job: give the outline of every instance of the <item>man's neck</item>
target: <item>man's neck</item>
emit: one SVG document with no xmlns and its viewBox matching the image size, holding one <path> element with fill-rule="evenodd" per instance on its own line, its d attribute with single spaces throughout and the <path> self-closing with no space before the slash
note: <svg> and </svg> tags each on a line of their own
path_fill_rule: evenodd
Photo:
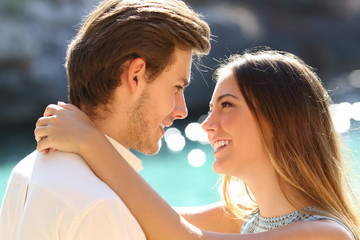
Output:
<svg viewBox="0 0 360 240">
<path fill-rule="evenodd" d="M 105 135 L 111 138 L 122 145 L 124 147 L 129 150 L 131 146 L 127 146 L 123 140 L 125 138 L 121 135 L 126 132 L 126 129 L 123 127 L 124 128 L 120 127 L 125 125 L 121 123 L 116 124 L 109 119 L 101 118 L 94 118 L 92 120 L 96 127 Z"/>
</svg>

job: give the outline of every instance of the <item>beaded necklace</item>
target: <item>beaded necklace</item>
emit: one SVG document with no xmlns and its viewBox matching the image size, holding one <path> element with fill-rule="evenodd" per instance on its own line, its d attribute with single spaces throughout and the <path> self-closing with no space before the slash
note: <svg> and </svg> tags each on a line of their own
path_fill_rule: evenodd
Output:
<svg viewBox="0 0 360 240">
<path fill-rule="evenodd" d="M 251 214 L 245 219 L 241 229 L 241 234 L 248 234 L 264 232 L 273 229 L 290 224 L 298 222 L 310 221 L 321 220 L 331 220 L 336 222 L 345 228 L 351 235 L 353 240 L 356 240 L 353 234 L 350 230 L 345 224 L 338 220 L 334 218 L 326 216 L 320 215 L 310 215 L 301 211 L 316 212 L 320 213 L 321 211 L 314 207 L 307 207 L 302 209 L 302 211 L 297 210 L 288 214 L 282 216 L 276 217 L 264 217 L 260 215 L 259 208 Z"/>
<path fill-rule="evenodd" d="M 293 223 L 298 222 L 307 221 L 318 220 L 318 215 L 311 215 L 297 210 L 288 214 L 282 216 L 276 217 L 265 217 L 261 216 L 259 210 L 258 210 L 251 214 L 245 219 L 241 229 L 241 233 L 255 233 L 267 231 L 275 228 Z M 302 210 L 309 211 L 315 209 L 312 207 L 307 207 Z"/>
</svg>

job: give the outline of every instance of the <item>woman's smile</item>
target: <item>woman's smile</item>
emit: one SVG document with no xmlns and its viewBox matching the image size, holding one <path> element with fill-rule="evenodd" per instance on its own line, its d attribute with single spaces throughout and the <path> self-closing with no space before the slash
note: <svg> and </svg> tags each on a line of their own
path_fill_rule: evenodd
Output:
<svg viewBox="0 0 360 240">
<path fill-rule="evenodd" d="M 213 142 L 213 144 L 212 144 L 215 151 L 214 154 L 215 154 L 224 149 L 229 145 L 231 141 L 229 140 L 215 140 L 217 141 Z"/>
</svg>

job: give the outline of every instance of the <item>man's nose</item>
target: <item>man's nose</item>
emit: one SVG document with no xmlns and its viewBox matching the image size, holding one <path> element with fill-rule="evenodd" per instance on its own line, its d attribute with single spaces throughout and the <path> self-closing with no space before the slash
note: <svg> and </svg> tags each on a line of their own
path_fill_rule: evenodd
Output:
<svg viewBox="0 0 360 240">
<path fill-rule="evenodd" d="M 175 106 L 173 111 L 172 114 L 175 120 L 176 119 L 182 119 L 186 118 L 188 114 L 188 110 L 187 108 L 185 99 L 184 94 L 180 94 L 182 95 L 176 96 L 175 101 Z"/>
</svg>

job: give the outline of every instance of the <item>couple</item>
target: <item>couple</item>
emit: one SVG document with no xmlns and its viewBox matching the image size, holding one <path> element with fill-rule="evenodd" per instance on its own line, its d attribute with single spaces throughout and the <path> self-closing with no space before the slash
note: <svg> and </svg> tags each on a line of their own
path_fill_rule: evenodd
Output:
<svg viewBox="0 0 360 240">
<path fill-rule="evenodd" d="M 350 188 L 347 183 L 338 142 L 331 119 L 328 106 L 330 99 L 317 76 L 309 66 L 292 54 L 269 50 L 232 56 L 216 72 L 217 83 L 210 104 L 210 114 L 202 125 L 214 149 L 214 171 L 224 175 L 224 202 L 203 207 L 173 210 L 139 175 L 142 162 L 130 152 L 130 148 L 153 155 L 159 150 L 158 142 L 164 133 L 164 128 L 170 126 L 175 119 L 184 119 L 188 114 L 182 90 L 189 84 L 192 54 L 206 54 L 210 48 L 210 31 L 208 25 L 181 1 L 108 0 L 101 3 L 90 15 L 68 48 L 66 65 L 69 81 L 69 98 L 73 105 L 61 103 L 47 106 L 43 117 L 38 120 L 35 135 L 38 142 L 37 151 L 28 156 L 15 167 L 10 178 L 0 217 L 0 240 L 27 239 L 153 239 L 157 240 L 220 239 L 267 239 L 353 239 L 360 240 L 359 223 Z M 249 201 L 232 199 L 229 191 L 231 183 L 238 179 L 243 182 Z"/>
</svg>

